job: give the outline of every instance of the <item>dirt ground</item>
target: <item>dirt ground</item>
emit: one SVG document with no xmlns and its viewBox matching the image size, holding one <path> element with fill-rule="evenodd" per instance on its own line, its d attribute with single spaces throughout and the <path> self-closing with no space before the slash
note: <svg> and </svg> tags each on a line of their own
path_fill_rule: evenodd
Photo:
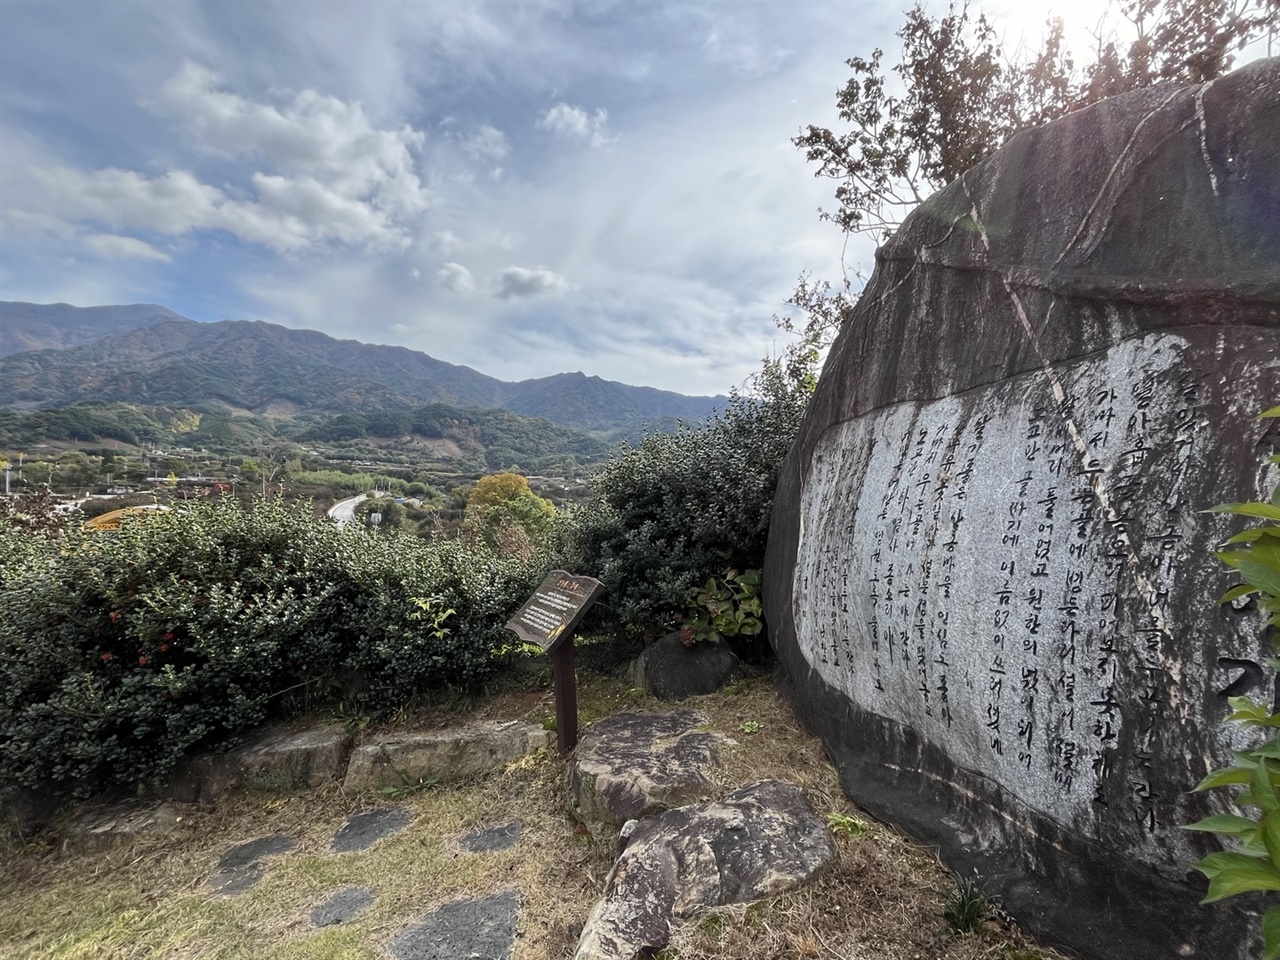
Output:
<svg viewBox="0 0 1280 960">
<path fill-rule="evenodd" d="M 613 842 L 596 839 L 567 812 L 564 761 L 553 751 L 534 755 L 481 782 L 361 795 L 345 793 L 339 786 L 285 796 L 245 791 L 213 808 L 186 807 L 178 831 L 170 837 L 133 840 L 104 850 L 84 850 L 54 833 L 4 854 L 0 866 L 0 956 L 89 960 L 303 958 L 346 960 L 384 958 L 395 934 L 446 901 L 516 889 L 521 903 L 513 960 L 562 960 L 572 955 L 583 920 L 600 893 L 612 860 Z M 807 886 L 767 901 L 712 910 L 678 924 L 663 960 L 1060 960 L 1064 955 L 1033 944 L 995 904 L 973 933 L 956 933 L 943 917 L 949 903 L 956 907 L 956 884 L 932 852 L 858 810 L 844 797 L 820 743 L 803 731 L 764 675 L 687 703 L 707 715 L 707 728 L 733 738 L 717 776 L 724 791 L 755 780 L 774 777 L 801 785 L 838 840 L 839 859 Z M 486 698 L 452 697 L 400 716 L 402 727 L 428 727 L 498 718 L 549 722 L 554 713 L 549 671 L 532 671 Z M 239 897 L 216 896 L 208 885 L 221 855 L 237 843 L 279 832 L 297 840 L 294 850 L 269 861 L 262 881 Z M 387 804 L 404 805 L 414 817 L 409 827 L 360 853 L 334 854 L 329 844 L 348 814 Z M 580 716 L 584 725 L 617 709 L 666 709 L 616 678 L 579 671 Z M 351 884 L 374 890 L 374 903 L 346 924 L 315 929 L 309 911 L 337 890 Z M 521 841 L 512 849 L 480 855 L 463 852 L 456 839 L 467 830 L 514 821 L 523 823 Z"/>
</svg>

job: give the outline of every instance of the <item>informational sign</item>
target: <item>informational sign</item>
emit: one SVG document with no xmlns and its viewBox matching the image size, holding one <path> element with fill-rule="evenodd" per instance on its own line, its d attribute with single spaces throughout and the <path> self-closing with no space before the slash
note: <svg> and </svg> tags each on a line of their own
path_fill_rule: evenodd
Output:
<svg viewBox="0 0 1280 960">
<path fill-rule="evenodd" d="M 554 569 L 543 581 L 532 596 L 506 625 L 525 642 L 536 645 L 552 656 L 558 745 L 562 753 L 569 753 L 577 744 L 577 712 L 573 636 L 575 628 L 604 587 L 598 580 Z"/>
<path fill-rule="evenodd" d="M 602 584 L 593 578 L 574 575 L 560 570 L 554 570 L 546 577 L 532 596 L 506 625 L 524 641 L 538 646 L 545 652 L 550 652 L 564 637 L 569 635 L 603 588 Z"/>
</svg>

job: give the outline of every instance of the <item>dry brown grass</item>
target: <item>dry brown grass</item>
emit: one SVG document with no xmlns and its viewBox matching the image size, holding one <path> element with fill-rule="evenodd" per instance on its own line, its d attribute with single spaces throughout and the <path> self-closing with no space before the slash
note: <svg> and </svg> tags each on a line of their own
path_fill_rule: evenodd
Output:
<svg viewBox="0 0 1280 960">
<path fill-rule="evenodd" d="M 387 957 L 386 945 L 397 932 L 447 900 L 519 889 L 522 903 L 514 960 L 559 960 L 571 956 L 581 922 L 600 892 L 611 862 L 612 843 L 594 839 L 567 814 L 562 759 L 540 754 L 482 782 L 384 797 L 347 795 L 338 788 L 288 796 L 242 793 L 214 809 L 190 808 L 179 834 L 162 840 L 139 840 L 100 852 L 78 851 L 50 840 L 23 849 L 0 865 L 0 956 L 91 960 L 301 958 L 344 960 Z M 840 858 L 811 885 L 767 902 L 714 910 L 679 924 L 666 957 L 742 960 L 1049 960 L 1059 955 L 1027 943 L 1009 923 L 989 923 L 975 935 L 956 936 L 941 919 L 948 875 L 933 855 L 883 824 L 870 823 L 865 836 L 839 840 Z M 769 776 L 804 786 L 819 813 L 865 817 L 844 798 L 819 742 L 805 734 L 762 677 L 693 703 L 708 716 L 708 727 L 733 737 L 718 777 L 724 789 Z M 286 833 L 298 841 L 297 849 L 271 861 L 261 884 L 239 897 L 213 897 L 206 887 L 221 854 L 234 844 L 270 833 Z M 439 725 L 491 717 L 547 718 L 554 710 L 542 676 L 505 690 L 461 716 L 457 702 L 402 718 L 404 724 Z M 390 802 L 407 806 L 416 818 L 407 829 L 360 854 L 332 854 L 329 841 L 349 813 Z M 618 681 L 584 674 L 579 695 L 584 722 L 624 708 L 663 709 Z M 346 925 L 315 931 L 308 912 L 336 889 L 353 883 L 376 891 L 374 904 Z M 456 844 L 462 831 L 522 820 L 522 841 L 509 851 L 467 855 Z"/>
</svg>

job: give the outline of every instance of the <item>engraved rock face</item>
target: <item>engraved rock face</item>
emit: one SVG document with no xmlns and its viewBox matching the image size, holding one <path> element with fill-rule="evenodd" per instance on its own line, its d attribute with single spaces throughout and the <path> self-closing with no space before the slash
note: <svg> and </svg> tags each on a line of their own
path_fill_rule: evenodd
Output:
<svg viewBox="0 0 1280 960">
<path fill-rule="evenodd" d="M 1204 884 L 1189 866 L 1217 843 L 1177 827 L 1222 808 L 1223 797 L 1187 793 L 1211 768 L 1230 759 L 1224 690 L 1242 671 L 1222 660 L 1266 662 L 1260 617 L 1216 605 L 1232 579 L 1211 551 L 1239 525 L 1200 511 L 1221 502 L 1266 498 L 1277 478 L 1259 460 L 1280 442 L 1250 417 L 1280 401 L 1280 62 L 1270 59 L 1203 86 L 1165 86 L 1116 98 L 1020 136 L 922 205 L 887 244 L 853 318 L 835 345 L 777 492 L 763 591 L 772 641 L 792 681 L 797 708 L 823 736 L 850 793 L 862 804 L 940 844 L 952 864 L 991 877 L 1010 910 L 1040 935 L 1098 957 L 1248 956 L 1254 929 L 1247 905 L 1197 906 Z"/>
</svg>

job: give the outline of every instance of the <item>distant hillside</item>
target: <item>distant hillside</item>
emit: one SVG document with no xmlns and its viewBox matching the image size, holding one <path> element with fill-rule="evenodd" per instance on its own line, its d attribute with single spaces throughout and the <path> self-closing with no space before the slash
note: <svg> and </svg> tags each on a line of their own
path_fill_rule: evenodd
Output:
<svg viewBox="0 0 1280 960">
<path fill-rule="evenodd" d="M 44 349 L 65 349 L 104 338 L 127 330 L 151 326 L 162 321 L 186 319 L 166 308 L 153 304 L 139 304 L 80 308 L 63 303 L 47 305 L 18 302 L 0 302 L 0 357 L 21 352 Z"/>
<path fill-rule="evenodd" d="M 0 411 L 0 449 L 33 449 L 44 443 L 73 444 L 83 447 L 95 444 L 204 449 L 222 455 L 274 444 L 318 445 L 330 450 L 385 447 L 417 450 L 423 457 L 458 470 L 480 473 L 518 466 L 525 470 L 570 473 L 604 458 L 611 445 L 584 433 L 549 421 L 500 410 L 466 410 L 439 403 L 412 410 L 341 414 L 305 423 L 231 414 L 221 409 L 194 409 L 136 405 L 95 403 L 26 412 Z"/>
<path fill-rule="evenodd" d="M 638 424 L 678 417 L 699 421 L 726 402 L 724 397 L 690 397 L 646 387 L 636 387 L 574 373 L 511 384 L 403 347 L 370 345 L 256 321 L 194 322 L 155 306 L 82 308 L 0 302 L 0 332 L 8 344 L 11 331 L 32 331 L 44 321 L 46 348 L 0 355 L 0 406 L 47 407 L 89 402 L 134 403 L 191 406 L 212 403 L 254 412 L 352 413 L 373 410 L 407 410 L 438 402 L 461 407 L 502 409 L 604 434 L 634 431 Z"/>
</svg>

